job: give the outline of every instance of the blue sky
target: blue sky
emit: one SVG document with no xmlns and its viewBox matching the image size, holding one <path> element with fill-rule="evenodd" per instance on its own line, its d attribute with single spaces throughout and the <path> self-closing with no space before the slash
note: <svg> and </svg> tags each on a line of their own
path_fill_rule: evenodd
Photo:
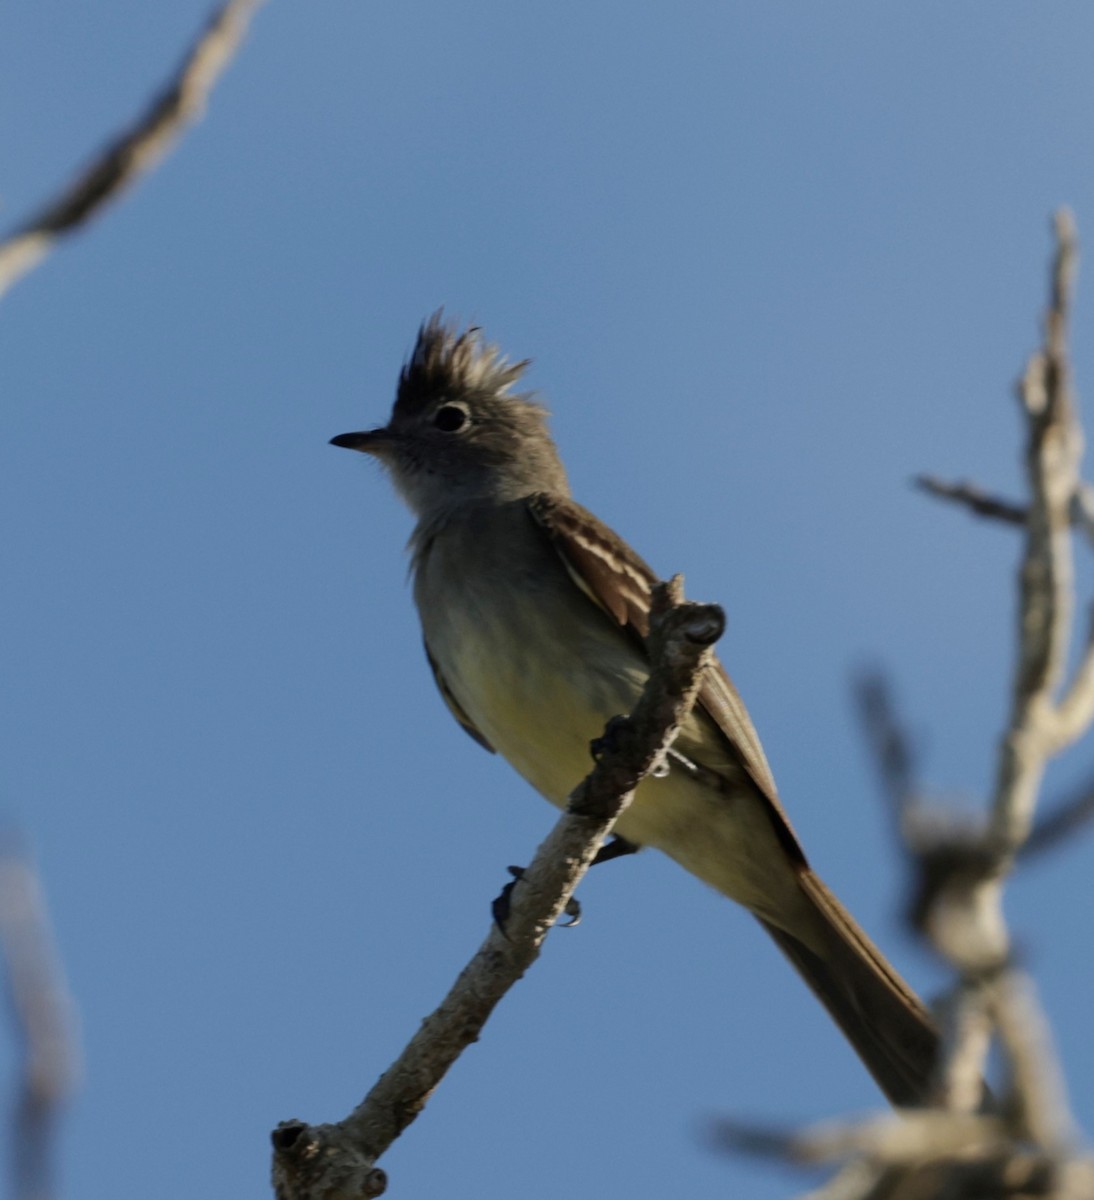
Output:
<svg viewBox="0 0 1094 1200">
<path fill-rule="evenodd" d="M 943 978 L 904 938 L 896 915 L 903 879 L 848 697 L 852 670 L 880 662 L 892 672 L 933 789 L 968 807 L 988 789 L 1009 689 L 1017 538 L 915 495 L 907 480 L 924 469 L 1015 492 L 1021 481 L 1013 382 L 1039 333 L 1052 209 L 1066 202 L 1094 240 L 1093 11 L 1087 4 L 473 4 L 271 1 L 199 125 L 157 173 L 11 293 L 3 312 L 2 553 L 8 581 L 0 632 L 3 813 L 33 841 L 82 1024 L 87 1079 L 63 1131 L 62 1164 L 67 1195 L 175 1197 L 266 1194 L 267 1133 L 279 1119 L 336 1120 L 357 1103 L 480 942 L 507 863 L 527 861 L 554 815 L 510 770 L 464 737 L 433 692 L 404 579 L 408 516 L 372 464 L 327 446 L 330 435 L 383 420 L 419 320 L 442 303 L 533 363 L 578 498 L 620 529 L 661 572 L 684 571 L 690 594 L 727 607 L 722 654 L 749 704 L 796 826 L 818 869 L 925 995 Z M 878 1106 L 878 1093 L 822 1013 L 748 917 L 651 853 L 600 870 L 582 886 L 586 923 L 559 933 L 385 1164 L 395 1197 L 719 1196 L 782 1197 L 799 1181 L 754 1163 L 716 1158 L 698 1140 L 704 1122 L 719 1113 L 789 1122 Z M 0 190 L 10 223 L 45 199 L 150 97 L 206 15 L 204 3 L 11 1 L 0 17 Z M 1087 930 L 1093 842 L 1084 838 L 1015 881 L 1007 909 L 1053 1020 L 1081 1122 L 1094 1120 L 1094 1054 L 1087 1034 L 1094 967 Z M 1090 295 L 1080 291 L 1074 338 L 1079 391 L 1091 377 Z M 1049 779 L 1050 795 L 1088 774 L 1092 749 L 1082 744 Z"/>
</svg>

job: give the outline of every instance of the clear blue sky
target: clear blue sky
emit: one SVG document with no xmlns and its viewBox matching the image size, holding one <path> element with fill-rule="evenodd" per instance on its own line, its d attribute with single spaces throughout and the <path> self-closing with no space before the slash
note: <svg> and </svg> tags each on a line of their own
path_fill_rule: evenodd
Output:
<svg viewBox="0 0 1094 1200">
<path fill-rule="evenodd" d="M 33 839 L 83 1027 L 87 1080 L 62 1136 L 67 1195 L 159 1198 L 266 1195 L 267 1133 L 279 1119 L 337 1120 L 358 1100 L 479 943 L 507 863 L 527 861 L 554 815 L 517 777 L 463 736 L 432 690 L 403 574 L 409 519 L 373 465 L 326 445 L 330 435 L 382 420 L 419 319 L 439 305 L 479 322 L 515 356 L 531 356 L 578 497 L 624 533 L 661 572 L 685 571 L 691 595 L 727 606 L 723 655 L 749 703 L 798 830 L 820 871 L 925 994 L 942 978 L 904 939 L 895 915 L 903 881 L 849 703 L 849 673 L 865 661 L 892 669 L 934 787 L 969 805 L 989 786 L 1012 660 L 1014 536 L 916 496 L 906 482 L 918 470 L 972 477 L 1011 494 L 1020 482 L 1013 380 L 1037 338 L 1053 208 L 1068 202 L 1094 245 L 1094 9 L 1085 4 L 475 3 L 272 0 L 200 124 L 159 172 L 14 291 L 2 310 L 1 551 L 7 574 L 0 640 L 3 811 Z M 794 1122 L 879 1105 L 878 1093 L 816 1005 L 748 917 L 651 853 L 604 869 L 584 885 L 585 924 L 559 934 L 385 1163 L 395 1197 L 784 1196 L 796 1179 L 702 1149 L 696 1131 L 717 1113 Z M 158 87 L 207 11 L 203 2 L 11 0 L 0 19 L 0 185 L 9 222 L 49 194 Z M 1094 1120 L 1094 1050 L 1090 1045 L 1092 840 L 1082 840 L 1014 884 L 1007 908 L 1053 1019 L 1082 1121 Z M 1076 357 L 1080 390 L 1094 377 L 1089 288 L 1077 306 Z M 1086 745 L 1049 781 L 1053 791 L 1088 771 Z"/>
</svg>

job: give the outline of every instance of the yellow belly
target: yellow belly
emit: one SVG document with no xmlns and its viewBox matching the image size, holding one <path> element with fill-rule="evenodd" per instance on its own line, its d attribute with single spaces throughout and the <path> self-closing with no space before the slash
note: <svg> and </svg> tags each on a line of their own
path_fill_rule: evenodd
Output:
<svg viewBox="0 0 1094 1200">
<path fill-rule="evenodd" d="M 570 792 L 591 768 L 590 742 L 601 734 L 609 718 L 631 711 L 649 673 L 642 649 L 577 589 L 561 568 L 555 575 L 545 563 L 531 592 L 524 581 L 494 572 L 485 594 L 482 575 L 465 576 L 457 588 L 448 573 L 443 606 L 424 605 L 423 622 L 427 645 L 456 701 L 483 736 L 527 781 L 556 806 L 563 807 Z M 725 790 L 700 783 L 677 764 L 666 778 L 644 780 L 616 832 L 635 844 L 656 846 L 716 889 L 778 926 L 792 925 L 801 902 L 797 879 L 776 836 L 764 803 L 748 785 Z M 731 755 L 725 737 L 704 712 L 693 716 L 676 744 L 687 757 L 715 771 L 730 770 Z"/>
</svg>

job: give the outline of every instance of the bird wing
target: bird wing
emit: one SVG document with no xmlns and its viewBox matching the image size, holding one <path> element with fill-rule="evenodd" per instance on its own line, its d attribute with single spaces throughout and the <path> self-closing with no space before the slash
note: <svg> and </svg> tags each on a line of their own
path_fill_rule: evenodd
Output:
<svg viewBox="0 0 1094 1200">
<path fill-rule="evenodd" d="M 539 492 L 528 499 L 529 512 L 548 537 L 576 585 L 620 626 L 644 645 L 648 634 L 651 594 L 658 577 L 638 555 L 593 514 L 569 498 Z M 719 660 L 714 659 L 703 680 L 697 703 L 726 738 L 733 759 L 739 764 L 765 802 L 781 842 L 802 867 L 807 862 L 778 797 L 776 786 L 758 736 L 742 700 Z"/>
<path fill-rule="evenodd" d="M 439 666 L 429 649 L 428 645 L 423 642 L 425 653 L 434 677 L 437 688 L 450 711 L 461 727 L 480 745 L 491 753 L 496 753 L 494 748 L 467 715 L 451 691 Z"/>
</svg>

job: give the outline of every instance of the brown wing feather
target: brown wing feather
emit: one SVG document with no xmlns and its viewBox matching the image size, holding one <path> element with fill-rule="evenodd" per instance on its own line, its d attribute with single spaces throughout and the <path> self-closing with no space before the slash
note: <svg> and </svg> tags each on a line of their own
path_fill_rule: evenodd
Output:
<svg viewBox="0 0 1094 1200">
<path fill-rule="evenodd" d="M 723 668 L 714 661 L 701 688 L 698 704 L 723 734 L 731 752 L 753 784 L 796 873 L 801 895 L 812 915 L 798 932 L 760 917 L 761 922 L 831 1014 L 893 1104 L 903 1105 L 928 1103 L 941 1039 L 924 1007 L 831 892 L 810 869 L 777 796 L 773 777 L 744 704 Z M 567 498 L 540 494 L 529 499 L 529 509 L 549 537 L 576 584 L 608 614 L 640 641 L 648 632 L 650 595 L 656 577 L 649 567 L 594 516 Z"/>
<path fill-rule="evenodd" d="M 528 498 L 528 506 L 533 516 L 547 534 L 575 583 L 622 626 L 644 641 L 649 625 L 650 594 L 657 577 L 645 562 L 619 539 L 606 525 L 576 502 L 561 496 L 538 493 Z"/>
<path fill-rule="evenodd" d="M 651 590 L 658 577 L 639 555 L 590 512 L 569 498 L 541 493 L 528 498 L 529 511 L 549 537 L 576 584 L 623 627 L 643 642 L 648 633 Z M 715 660 L 701 688 L 698 703 L 723 733 L 737 759 L 768 804 L 781 841 L 803 867 L 807 862 L 777 795 L 775 783 L 759 739 L 744 704 L 720 662 Z"/>
</svg>

